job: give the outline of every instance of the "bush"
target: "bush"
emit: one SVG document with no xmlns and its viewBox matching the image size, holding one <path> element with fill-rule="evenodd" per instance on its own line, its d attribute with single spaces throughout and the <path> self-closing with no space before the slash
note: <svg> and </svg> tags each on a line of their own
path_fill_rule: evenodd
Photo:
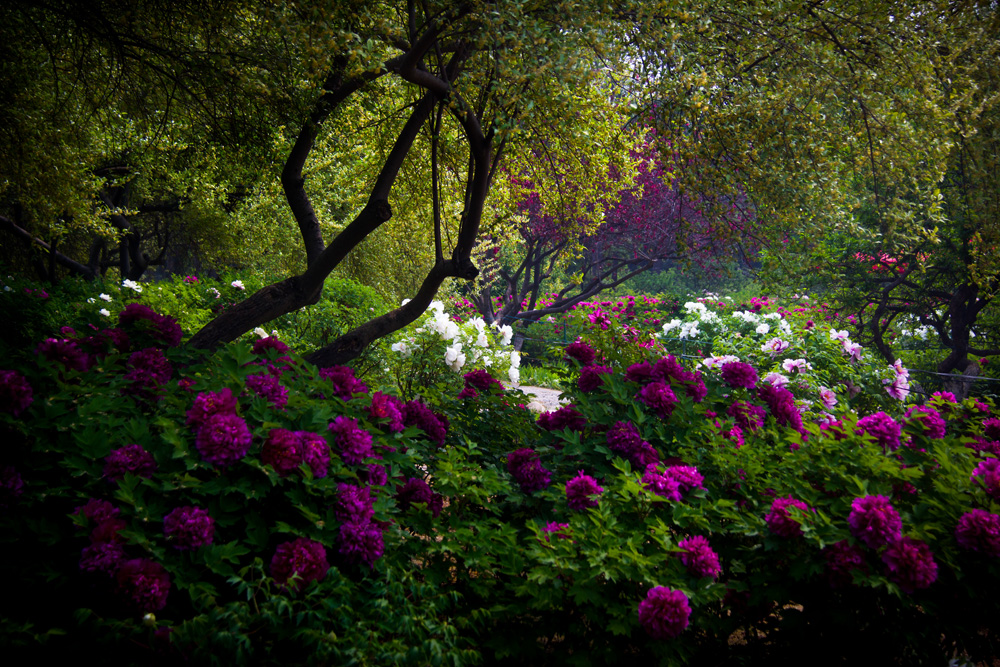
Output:
<svg viewBox="0 0 1000 667">
<path fill-rule="evenodd" d="M 993 657 L 991 619 L 1000 616 L 1000 423 L 983 403 L 938 397 L 920 409 L 894 401 L 872 414 L 837 403 L 832 419 L 796 403 L 797 395 L 763 383 L 751 364 L 698 371 L 645 346 L 595 352 L 585 340 L 573 348 L 563 381 L 573 405 L 533 418 L 485 372 L 467 373 L 458 397 L 451 388 L 425 392 L 426 406 L 370 391 L 348 368 L 315 369 L 271 339 L 230 345 L 212 355 L 164 345 L 175 338 L 173 319 L 131 307 L 119 333 L 54 340 L 43 346 L 38 361 L 2 373 L 3 503 L 0 525 L 8 584 L 0 609 L 0 646 L 15 657 L 105 651 L 124 662 L 389 663 L 615 664 L 622 656 L 665 664 L 846 659 L 904 664 Z"/>
</svg>

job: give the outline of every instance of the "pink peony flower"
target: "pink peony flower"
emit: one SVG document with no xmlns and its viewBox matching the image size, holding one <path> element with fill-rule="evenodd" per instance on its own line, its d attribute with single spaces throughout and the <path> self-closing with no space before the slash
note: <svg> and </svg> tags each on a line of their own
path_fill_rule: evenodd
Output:
<svg viewBox="0 0 1000 667">
<path fill-rule="evenodd" d="M 688 627 L 691 611 L 687 597 L 683 592 L 660 586 L 656 586 L 647 593 L 647 598 L 638 604 L 638 615 L 640 623 L 648 634 L 655 639 L 660 640 L 672 639 L 678 636 Z"/>
</svg>

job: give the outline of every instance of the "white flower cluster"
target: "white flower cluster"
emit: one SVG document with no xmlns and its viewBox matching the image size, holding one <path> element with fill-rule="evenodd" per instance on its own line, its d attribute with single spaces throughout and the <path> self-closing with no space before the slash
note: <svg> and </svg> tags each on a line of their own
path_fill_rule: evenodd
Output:
<svg viewBox="0 0 1000 667">
<path fill-rule="evenodd" d="M 489 370 L 495 375 L 505 373 L 510 382 L 517 385 L 519 381 L 520 354 L 509 348 L 514 332 L 509 325 L 489 327 L 481 317 L 473 318 L 461 324 L 456 323 L 445 311 L 441 301 L 432 301 L 420 325 L 414 330 L 412 335 L 392 345 L 391 350 L 407 358 L 423 346 L 438 341 L 449 343 L 445 347 L 443 357 L 445 363 L 453 372 L 458 373 L 468 366 L 467 370 L 478 368 Z"/>
</svg>

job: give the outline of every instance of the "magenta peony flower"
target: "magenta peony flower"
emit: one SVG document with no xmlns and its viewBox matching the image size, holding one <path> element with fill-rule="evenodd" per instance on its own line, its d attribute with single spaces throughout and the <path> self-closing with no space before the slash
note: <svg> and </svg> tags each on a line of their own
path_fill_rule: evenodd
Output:
<svg viewBox="0 0 1000 667">
<path fill-rule="evenodd" d="M 406 512 L 413 504 L 425 504 L 435 517 L 439 516 L 443 508 L 443 498 L 440 494 L 434 493 L 426 482 L 419 478 L 408 478 L 402 486 L 397 486 L 395 496 L 397 504 L 401 511 Z"/>
<path fill-rule="evenodd" d="M 159 563 L 145 559 L 133 559 L 122 562 L 116 573 L 117 591 L 129 606 L 141 613 L 146 613 L 158 611 L 165 607 L 171 585 L 168 573 Z"/>
<path fill-rule="evenodd" d="M 726 414 L 734 418 L 737 426 L 744 430 L 748 430 L 754 432 L 763 426 L 766 415 L 765 408 L 742 401 L 736 401 L 727 408 Z"/>
<path fill-rule="evenodd" d="M 764 384 L 758 391 L 758 397 L 766 403 L 779 426 L 786 426 L 801 431 L 803 427 L 800 413 L 795 405 L 793 394 L 787 388 Z"/>
<path fill-rule="evenodd" d="M 134 474 L 141 477 L 150 478 L 157 467 L 155 460 L 150 453 L 137 444 L 129 444 L 124 447 L 114 450 L 105 458 L 105 466 L 102 475 L 112 481 L 117 481 L 121 479 L 128 473 Z"/>
<path fill-rule="evenodd" d="M 700 536 L 692 536 L 680 541 L 677 546 L 685 551 L 679 555 L 680 560 L 691 574 L 700 577 L 706 577 L 717 578 L 721 570 L 717 554 L 711 548 L 707 538 Z"/>
<path fill-rule="evenodd" d="M 342 415 L 335 418 L 334 422 L 329 424 L 328 428 L 330 432 L 334 434 L 336 447 L 340 450 L 342 460 L 349 465 L 360 465 L 368 458 L 373 457 L 375 453 L 372 444 L 372 435 L 358 426 L 357 420 Z"/>
<path fill-rule="evenodd" d="M 374 563 L 384 554 L 384 545 L 382 531 L 377 525 L 369 522 L 360 523 L 346 522 L 341 525 L 339 530 L 340 540 L 339 553 L 344 556 L 348 563 L 357 564 L 366 564 L 373 569 Z"/>
<path fill-rule="evenodd" d="M 883 451 L 896 451 L 900 446 L 901 426 L 885 413 L 881 411 L 862 418 L 856 423 L 861 431 L 873 437 L 883 447 Z"/>
<path fill-rule="evenodd" d="M 92 543 L 117 542 L 121 542 L 122 539 L 119 532 L 126 527 L 125 521 L 119 518 L 113 517 L 99 522 L 91 532 L 89 537 Z"/>
<path fill-rule="evenodd" d="M 276 583 L 283 585 L 288 584 L 295 574 L 298 578 L 293 585 L 295 591 L 302 591 L 310 582 L 322 580 L 327 573 L 330 567 L 326 557 L 326 551 L 323 545 L 318 542 L 305 538 L 299 538 L 293 541 L 280 544 L 277 548 L 271 562 L 271 573 Z"/>
<path fill-rule="evenodd" d="M 183 337 L 183 333 L 175 318 L 170 316 L 157 314 L 150 307 L 137 303 L 130 303 L 119 313 L 118 320 L 119 327 L 130 328 L 138 327 L 147 332 L 156 341 L 167 347 L 174 347 L 180 344 Z"/>
<path fill-rule="evenodd" d="M 145 395 L 150 392 L 155 392 L 170 381 L 174 369 L 159 348 L 149 347 L 131 354 L 127 362 L 128 371 L 123 378 L 133 384 L 132 389 L 141 395 Z"/>
<path fill-rule="evenodd" d="M 269 336 L 257 339 L 254 343 L 251 351 L 258 356 L 266 356 L 268 350 L 275 350 L 280 356 L 290 351 L 287 345 L 274 336 Z"/>
<path fill-rule="evenodd" d="M 345 366 L 335 366 L 319 370 L 320 377 L 330 380 L 333 385 L 335 395 L 342 400 L 347 401 L 351 400 L 354 394 L 362 393 L 368 393 L 368 388 L 366 384 L 355 378 L 353 369 Z"/>
<path fill-rule="evenodd" d="M 688 627 L 691 611 L 687 597 L 683 592 L 660 586 L 656 586 L 647 593 L 647 598 L 638 604 L 638 615 L 640 623 L 648 634 L 655 639 L 660 640 L 672 639 L 678 636 Z"/>
<path fill-rule="evenodd" d="M 578 386 L 580 390 L 586 393 L 594 391 L 602 386 L 604 381 L 602 376 L 612 374 L 612 369 L 608 366 L 600 366 L 593 365 L 584 367 L 581 371 L 578 381 Z"/>
<path fill-rule="evenodd" d="M 566 486 L 566 490 L 567 502 L 570 509 L 575 510 L 583 510 L 588 508 L 597 507 L 599 503 L 599 496 L 604 490 L 593 477 L 586 475 L 581 470 L 577 476 L 567 481 Z"/>
<path fill-rule="evenodd" d="M 325 478 L 328 474 L 330 458 L 330 448 L 325 438 L 321 434 L 304 431 L 296 431 L 295 435 L 299 438 L 304 462 L 310 469 L 314 478 L 318 479 Z"/>
<path fill-rule="evenodd" d="M 827 578 L 832 588 L 840 588 L 853 584 L 852 570 L 858 570 L 866 573 L 867 569 L 864 554 L 859 546 L 849 544 L 846 539 L 824 548 L 823 552 L 826 557 L 826 566 Z"/>
<path fill-rule="evenodd" d="M 645 488 L 657 496 L 665 497 L 672 501 L 680 502 L 682 498 L 680 483 L 675 478 L 667 476 L 654 464 L 647 467 L 641 481 Z"/>
<path fill-rule="evenodd" d="M 522 448 L 508 454 L 507 461 L 508 470 L 523 491 L 528 494 L 547 488 L 551 481 L 551 473 L 542 466 L 537 453 L 529 448 Z"/>
<path fill-rule="evenodd" d="M 11 413 L 16 417 L 25 411 L 33 401 L 33 393 L 32 388 L 25 378 L 20 372 L 13 370 L 0 370 L 0 411 Z"/>
<path fill-rule="evenodd" d="M 214 538 L 215 522 L 204 508 L 190 506 L 184 506 L 176 508 L 164 517 L 164 533 L 177 550 L 190 550 L 212 543 Z"/>
<path fill-rule="evenodd" d="M 611 450 L 629 461 L 638 469 L 644 469 L 659 462 L 659 453 L 647 442 L 642 439 L 636 427 L 630 421 L 618 421 L 610 428 L 607 434 L 607 441 Z"/>
<path fill-rule="evenodd" d="M 345 483 L 338 484 L 337 499 L 334 508 L 336 517 L 342 522 L 362 523 L 369 522 L 374 515 L 373 501 L 369 487 L 363 487 Z"/>
<path fill-rule="evenodd" d="M 880 495 L 871 495 L 855 498 L 852 503 L 852 509 L 848 518 L 851 534 L 871 548 L 876 549 L 899 538 L 902 532 L 902 524 L 899 514 L 892 506 L 888 498 Z"/>
<path fill-rule="evenodd" d="M 261 451 L 261 459 L 262 463 L 273 466 L 279 476 L 284 477 L 297 470 L 302 463 L 304 458 L 301 440 L 295 432 L 284 429 L 271 429 Z"/>
<path fill-rule="evenodd" d="M 375 463 L 369 463 L 367 466 L 367 471 L 363 471 L 359 474 L 359 478 L 371 485 L 378 486 L 385 486 L 388 482 L 388 476 L 385 466 Z"/>
<path fill-rule="evenodd" d="M 542 531 L 545 535 L 545 540 L 546 542 L 550 541 L 550 535 L 561 539 L 569 539 L 570 536 L 568 532 L 570 527 L 568 523 L 548 522 L 542 529 Z"/>
<path fill-rule="evenodd" d="M 927 544 L 919 540 L 904 536 L 890 543 L 882 555 L 882 560 L 888 567 L 891 579 L 897 583 L 904 592 L 912 594 L 917 590 L 929 587 L 937 578 L 937 565 Z"/>
<path fill-rule="evenodd" d="M 125 554 L 123 546 L 119 542 L 113 541 L 93 543 L 82 550 L 79 566 L 82 571 L 93 573 L 102 573 L 110 577 L 114 575 L 125 559 Z"/>
<path fill-rule="evenodd" d="M 801 524 L 791 516 L 788 510 L 789 506 L 796 507 L 805 512 L 810 511 L 806 503 L 788 496 L 787 498 L 776 498 L 772 503 L 770 511 L 766 516 L 765 520 L 770 530 L 775 534 L 782 537 L 797 537 L 802 535 Z"/>
<path fill-rule="evenodd" d="M 962 515 L 956 526 L 955 534 L 958 544 L 965 549 L 982 553 L 987 556 L 994 558 L 1000 556 L 1000 515 L 990 513 L 981 509 L 974 509 Z"/>
<path fill-rule="evenodd" d="M 372 398 L 371 404 L 368 410 L 368 414 L 373 421 L 384 421 L 388 422 L 388 432 L 395 433 L 404 431 L 404 423 L 401 409 L 403 406 L 402 402 L 396 397 L 379 392 L 375 392 Z"/>
<path fill-rule="evenodd" d="M 661 419 L 668 419 L 672 413 L 675 405 L 678 403 L 676 396 L 670 386 L 661 381 L 656 381 L 644 386 L 636 396 L 636 399 L 654 410 Z"/>
<path fill-rule="evenodd" d="M 243 458 L 248 452 L 252 437 L 245 421 L 237 415 L 230 413 L 218 413 L 209 417 L 205 423 L 197 431 L 195 445 L 204 460 L 216 466 L 224 466 L 229 465 Z"/>
<path fill-rule="evenodd" d="M 1000 500 L 1000 459 L 991 458 L 981 461 L 971 475 L 970 480 L 974 483 L 983 487 L 988 495 L 995 499 Z"/>
<path fill-rule="evenodd" d="M 644 384 L 655 379 L 653 375 L 653 368 L 648 362 L 644 361 L 629 366 L 626 370 L 625 377 L 625 381 L 635 382 L 640 384 Z"/>
<path fill-rule="evenodd" d="M 67 369 L 75 370 L 83 372 L 89 369 L 91 361 L 88 355 L 81 350 L 74 341 L 65 339 L 48 338 L 37 346 L 36 353 L 50 361 L 60 363 Z"/>
<path fill-rule="evenodd" d="M 559 431 L 567 429 L 578 431 L 583 431 L 586 426 L 586 418 L 581 414 L 571 405 L 566 405 L 554 411 L 541 413 L 537 420 L 538 425 L 542 428 L 549 431 Z"/>
<path fill-rule="evenodd" d="M 567 345 L 565 349 L 565 356 L 577 361 L 583 366 L 587 366 L 593 363 L 596 355 L 595 350 L 586 343 L 578 341 Z"/>
<path fill-rule="evenodd" d="M 415 400 L 406 403 L 403 412 L 404 425 L 417 427 L 424 431 L 428 436 L 430 440 L 440 446 L 444 445 L 449 425 L 446 417 L 433 412 L 424 404 L 419 401 Z"/>
<path fill-rule="evenodd" d="M 984 436 L 990 440 L 1000 440 L 1000 418 L 992 418 L 982 421 Z"/>
<path fill-rule="evenodd" d="M 734 361 L 725 363 L 721 367 L 721 378 L 729 387 L 754 389 L 758 380 L 758 375 L 755 369 L 749 364 L 743 362 Z"/>
<path fill-rule="evenodd" d="M 682 494 L 696 489 L 704 488 L 704 478 L 694 466 L 670 466 L 665 469 L 663 475 L 676 481 Z"/>
<path fill-rule="evenodd" d="M 192 406 L 186 413 L 186 422 L 188 426 L 200 427 L 212 416 L 218 414 L 230 414 L 235 415 L 237 410 L 237 399 L 229 388 L 224 388 L 217 392 L 204 392 L 197 395 Z"/>
<path fill-rule="evenodd" d="M 910 424 L 917 424 L 921 431 L 930 438 L 935 439 L 945 438 L 946 432 L 946 422 L 939 412 L 934 407 L 926 406 L 913 406 L 908 409 L 905 414 L 906 422 Z"/>
<path fill-rule="evenodd" d="M 246 381 L 246 387 L 257 395 L 265 399 L 273 406 L 278 409 L 282 409 L 287 405 L 288 397 L 288 389 L 282 385 L 277 377 L 267 373 L 261 373 L 247 376 Z"/>
<path fill-rule="evenodd" d="M 108 501 L 90 498 L 86 504 L 75 508 L 74 514 L 81 515 L 91 521 L 98 523 L 111 519 L 117 518 L 121 511 Z"/>
<path fill-rule="evenodd" d="M 503 392 L 505 387 L 486 370 L 475 370 L 468 373 L 463 376 L 464 382 L 467 388 L 471 387 L 476 390 L 489 393 L 492 388 L 499 392 Z"/>
</svg>

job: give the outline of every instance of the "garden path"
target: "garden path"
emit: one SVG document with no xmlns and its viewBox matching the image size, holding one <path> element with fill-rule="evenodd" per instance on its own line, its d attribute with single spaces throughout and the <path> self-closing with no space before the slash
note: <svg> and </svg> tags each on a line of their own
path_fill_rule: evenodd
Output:
<svg viewBox="0 0 1000 667">
<path fill-rule="evenodd" d="M 555 389 L 531 386 L 521 386 L 520 388 L 523 392 L 532 396 L 532 400 L 528 407 L 533 407 L 532 404 L 537 403 L 544 407 L 544 411 L 553 411 L 569 401 L 560 398 L 561 394 L 559 390 Z M 537 411 L 542 411 L 535 408 L 533 408 Z"/>
</svg>

